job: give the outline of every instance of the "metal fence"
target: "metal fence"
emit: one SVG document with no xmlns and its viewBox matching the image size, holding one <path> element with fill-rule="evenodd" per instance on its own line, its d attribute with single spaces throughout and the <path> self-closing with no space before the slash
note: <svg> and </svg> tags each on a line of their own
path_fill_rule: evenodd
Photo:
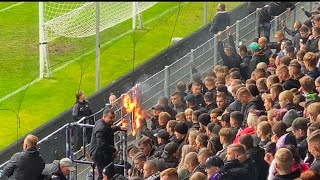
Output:
<svg viewBox="0 0 320 180">
<path fill-rule="evenodd" d="M 168 97 L 176 90 L 176 86 L 179 81 L 182 81 L 188 84 L 192 81 L 192 73 L 190 64 L 193 64 L 196 70 L 202 75 L 211 70 L 217 64 L 223 64 L 218 52 L 217 46 L 218 42 L 214 35 L 213 37 L 195 49 L 192 50 L 184 56 L 151 77 L 140 83 L 141 90 L 142 94 L 141 99 L 141 105 L 143 109 L 150 110 L 152 106 L 156 103 L 159 97 L 164 96 Z M 258 37 L 258 25 L 257 10 L 246 17 L 232 25 L 230 28 L 236 44 L 236 46 L 240 44 L 249 45 L 254 38 Z M 272 24 L 270 36 L 270 40 L 273 41 L 275 32 L 281 29 L 280 23 L 283 19 L 291 30 L 296 19 L 304 22 L 307 18 L 301 8 L 302 6 L 308 11 L 312 11 L 315 2 L 297 2 L 295 9 L 290 12 L 285 12 L 278 16 L 274 17 L 271 23 Z M 64 126 L 39 142 L 40 152 L 45 160 L 49 159 L 46 163 L 52 162 L 52 155 L 58 159 L 66 155 L 66 150 L 56 149 L 49 149 L 45 147 L 55 147 L 51 145 L 49 146 L 48 143 L 66 143 L 66 126 Z M 120 96 L 115 102 L 119 108 L 116 111 L 116 123 L 120 122 L 122 117 L 121 106 L 122 104 Z M 122 134 L 117 132 L 115 140 L 117 147 L 120 147 L 121 138 Z M 101 118 L 103 108 L 92 116 L 96 120 Z M 222 41 L 224 45 L 228 44 L 228 38 L 225 32 L 222 35 Z M 83 152 L 79 151 L 73 154 L 76 158 L 78 156 Z M 6 163 L 5 163 L 0 166 L 0 171 L 3 169 Z M 87 171 L 83 170 L 77 172 L 78 175 Z M 45 158 L 50 154 L 50 158 Z M 90 166 L 86 166 L 86 168 L 90 168 Z"/>
</svg>

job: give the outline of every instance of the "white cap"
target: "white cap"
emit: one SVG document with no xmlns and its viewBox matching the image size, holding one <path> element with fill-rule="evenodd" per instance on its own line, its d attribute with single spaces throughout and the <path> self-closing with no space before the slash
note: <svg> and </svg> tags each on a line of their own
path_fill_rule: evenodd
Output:
<svg viewBox="0 0 320 180">
<path fill-rule="evenodd" d="M 70 171 L 75 171 L 76 170 L 74 166 L 75 166 L 72 161 L 72 160 L 68 158 L 64 158 L 60 160 L 60 165 L 61 165 L 68 168 Z"/>
</svg>

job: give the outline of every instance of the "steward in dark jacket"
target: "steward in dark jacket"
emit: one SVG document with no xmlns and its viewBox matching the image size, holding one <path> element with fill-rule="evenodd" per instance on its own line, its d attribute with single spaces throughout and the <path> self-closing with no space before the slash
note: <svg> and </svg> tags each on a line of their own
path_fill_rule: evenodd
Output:
<svg viewBox="0 0 320 180">
<path fill-rule="evenodd" d="M 6 166 L 4 167 L 3 174 L 8 177 L 8 180 L 42 180 L 42 172 L 45 166 L 45 164 L 39 152 L 35 147 L 32 147 L 22 152 L 17 153 L 13 155 Z"/>
<path fill-rule="evenodd" d="M 215 34 L 220 31 L 223 31 L 226 27 L 230 25 L 231 21 L 230 20 L 230 16 L 226 10 L 225 9 L 225 4 L 221 3 L 218 6 L 218 11 L 212 22 L 212 24 L 209 30 Z"/>
<path fill-rule="evenodd" d="M 103 112 L 103 117 L 95 123 L 93 130 L 89 152 L 93 160 L 96 164 L 98 168 L 99 173 L 99 177 L 102 177 L 102 169 L 113 161 L 114 154 L 116 153 L 116 149 L 114 146 L 114 132 L 117 131 L 121 130 L 121 126 L 114 126 L 112 125 L 114 121 L 115 114 L 114 113 L 111 109 L 105 109 Z"/>
</svg>

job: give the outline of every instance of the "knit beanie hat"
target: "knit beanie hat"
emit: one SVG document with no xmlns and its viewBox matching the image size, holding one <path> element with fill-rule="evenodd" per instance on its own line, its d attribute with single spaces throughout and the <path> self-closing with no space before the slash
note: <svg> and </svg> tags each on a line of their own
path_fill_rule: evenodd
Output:
<svg viewBox="0 0 320 180">
<path fill-rule="evenodd" d="M 182 122 L 177 124 L 176 125 L 174 129 L 175 131 L 181 134 L 187 134 L 188 132 L 188 127 L 186 123 Z"/>
<path fill-rule="evenodd" d="M 201 113 L 203 114 L 199 115 L 198 120 L 202 125 L 207 126 L 211 121 L 211 120 L 210 116 L 206 113 Z"/>
</svg>

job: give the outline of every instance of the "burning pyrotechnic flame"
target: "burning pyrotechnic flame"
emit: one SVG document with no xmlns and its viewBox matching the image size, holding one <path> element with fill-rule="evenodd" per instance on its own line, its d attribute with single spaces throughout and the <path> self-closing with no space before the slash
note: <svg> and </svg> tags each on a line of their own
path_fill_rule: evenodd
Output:
<svg viewBox="0 0 320 180">
<path fill-rule="evenodd" d="M 127 94 L 126 93 L 123 97 L 123 105 L 125 108 L 127 113 L 133 113 L 132 118 L 132 135 L 135 136 L 136 134 L 137 129 L 141 127 L 142 115 L 142 111 L 140 107 L 139 106 L 137 99 L 133 98 L 133 99 Z M 126 123 L 125 119 L 124 118 L 122 125 L 128 124 L 129 122 Z"/>
<path fill-rule="evenodd" d="M 125 108 L 127 112 L 127 113 L 131 113 L 136 105 L 137 105 L 137 101 L 135 100 L 132 101 L 131 97 L 127 94 L 125 94 L 123 98 L 123 105 Z"/>
</svg>

